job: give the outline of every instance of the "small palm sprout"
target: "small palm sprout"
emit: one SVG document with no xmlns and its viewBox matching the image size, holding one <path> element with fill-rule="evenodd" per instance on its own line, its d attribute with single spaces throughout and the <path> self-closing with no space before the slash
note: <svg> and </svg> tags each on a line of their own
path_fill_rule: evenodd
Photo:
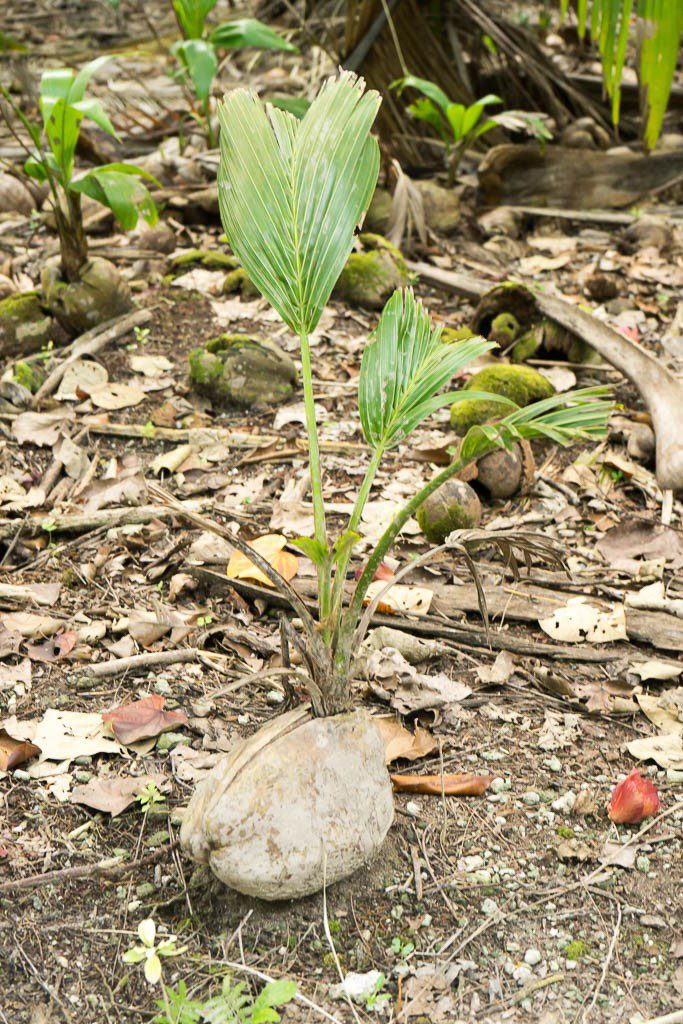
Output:
<svg viewBox="0 0 683 1024">
<path fill-rule="evenodd" d="M 315 328 L 353 244 L 353 236 L 374 192 L 379 166 L 379 147 L 370 132 L 380 101 L 377 93 L 364 91 L 364 83 L 349 72 L 327 81 L 301 121 L 284 111 L 262 103 L 253 93 L 240 89 L 226 95 L 218 113 L 222 124 L 219 199 L 225 234 L 253 282 L 299 338 L 309 448 L 315 535 L 295 542 L 317 566 L 319 590 L 319 626 L 308 615 L 303 622 L 306 638 L 294 638 L 312 677 L 312 703 L 317 714 L 332 714 L 349 707 L 351 657 L 362 637 L 356 629 L 365 597 L 377 568 L 408 519 L 435 489 L 491 448 L 512 445 L 517 439 L 546 436 L 564 445 L 576 437 L 594 437 L 603 432 L 610 406 L 602 400 L 603 389 L 583 389 L 520 409 L 509 401 L 510 414 L 498 423 L 469 431 L 458 458 L 416 495 L 385 532 L 369 558 L 345 610 L 344 586 L 361 516 L 384 451 L 401 444 L 424 419 L 439 408 L 467 398 L 494 398 L 486 393 L 444 390 L 459 372 L 494 345 L 479 337 L 447 347 L 410 289 L 395 292 L 384 309 L 362 357 L 358 406 L 364 437 L 370 449 L 370 462 L 344 532 L 332 542 L 328 538 L 314 402 L 309 336 Z"/>
</svg>

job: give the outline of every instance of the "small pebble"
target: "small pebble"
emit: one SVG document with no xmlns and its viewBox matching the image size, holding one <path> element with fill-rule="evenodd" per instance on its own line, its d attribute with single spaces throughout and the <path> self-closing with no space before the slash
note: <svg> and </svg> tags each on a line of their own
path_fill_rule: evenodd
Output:
<svg viewBox="0 0 683 1024">
<path fill-rule="evenodd" d="M 495 777 L 490 784 L 489 789 L 492 793 L 497 794 L 507 790 L 510 788 L 510 782 L 500 777 Z"/>
<path fill-rule="evenodd" d="M 650 869 L 650 858 L 645 855 L 639 855 L 636 860 L 636 866 L 637 870 L 643 873 L 647 873 Z"/>
<path fill-rule="evenodd" d="M 555 773 L 559 773 L 562 769 L 562 764 L 560 760 L 557 756 L 553 756 L 544 762 L 549 770 Z"/>
<path fill-rule="evenodd" d="M 420 817 L 420 808 L 418 804 L 412 801 L 408 801 L 405 807 L 406 813 L 414 817 Z"/>
<path fill-rule="evenodd" d="M 570 790 L 552 802 L 552 809 L 557 812 L 564 813 L 570 813 L 576 802 L 576 794 Z"/>
<path fill-rule="evenodd" d="M 524 960 L 526 964 L 532 967 L 536 966 L 541 962 L 542 958 L 540 951 L 534 948 L 529 948 L 524 955 Z"/>
<path fill-rule="evenodd" d="M 491 916 L 498 912 L 498 908 L 497 904 L 492 898 L 488 898 L 483 901 L 481 906 L 481 910 L 483 914 L 487 916 Z"/>
<path fill-rule="evenodd" d="M 522 799 L 524 803 L 531 806 L 536 805 L 540 803 L 540 796 L 537 792 L 533 791 L 529 791 L 523 794 Z"/>
<path fill-rule="evenodd" d="M 521 988 L 531 981 L 533 977 L 533 973 L 527 964 L 522 964 L 515 968 L 513 974 L 513 978 Z"/>
<path fill-rule="evenodd" d="M 15 780 L 25 782 L 29 782 L 31 777 L 28 772 L 22 769 L 18 768 L 13 771 L 12 775 Z"/>
</svg>

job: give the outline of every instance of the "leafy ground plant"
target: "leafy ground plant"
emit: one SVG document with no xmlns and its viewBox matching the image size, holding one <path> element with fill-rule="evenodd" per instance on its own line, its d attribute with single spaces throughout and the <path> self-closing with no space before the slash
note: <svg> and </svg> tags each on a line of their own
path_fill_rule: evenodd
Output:
<svg viewBox="0 0 683 1024">
<path fill-rule="evenodd" d="M 172 46 L 172 52 L 179 63 L 182 75 L 191 87 L 199 106 L 199 116 L 206 129 L 209 146 L 213 147 L 216 143 L 212 121 L 211 100 L 212 87 L 219 65 L 218 51 L 243 49 L 248 47 L 296 52 L 296 48 L 276 32 L 259 20 L 252 18 L 237 19 L 211 28 L 207 24 L 207 17 L 216 5 L 217 0 L 172 0 L 172 5 L 182 38 Z"/>
<path fill-rule="evenodd" d="M 422 93 L 421 98 L 409 105 L 408 109 L 414 118 L 428 124 L 437 131 L 445 144 L 448 156 L 449 177 L 452 182 L 462 157 L 478 138 L 497 127 L 502 127 L 512 131 L 523 131 L 544 143 L 552 137 L 541 115 L 525 111 L 505 111 L 491 116 L 485 108 L 503 103 L 501 98 L 493 94 L 486 95 L 469 106 L 451 101 L 444 91 L 433 82 L 412 75 L 408 75 L 393 82 L 391 87 L 401 95 L 407 87 Z"/>
<path fill-rule="evenodd" d="M 170 936 L 157 940 L 156 925 L 153 919 L 149 918 L 140 922 L 138 929 L 139 944 L 132 947 L 123 954 L 123 962 L 131 965 L 144 964 L 144 975 L 148 985 L 161 987 L 162 997 L 156 1001 L 161 1012 L 154 1018 L 155 1024 L 264 1024 L 280 1022 L 281 1017 L 275 1008 L 288 1004 L 296 995 L 296 983 L 286 980 L 270 981 L 253 999 L 244 983 L 235 981 L 229 976 L 224 977 L 219 994 L 204 1001 L 190 997 L 185 982 L 180 981 L 176 989 L 167 985 L 163 977 L 163 962 L 166 958 L 179 956 L 188 948 L 177 944 L 176 936 Z"/>
<path fill-rule="evenodd" d="M 454 376 L 493 345 L 478 337 L 453 345 L 445 345 L 411 290 L 397 291 L 388 302 L 363 354 L 359 390 L 360 418 L 371 458 L 344 533 L 332 540 L 328 536 L 315 412 L 309 334 L 314 330 L 352 246 L 354 231 L 369 204 L 378 174 L 379 148 L 370 131 L 381 99 L 350 72 L 327 81 L 301 121 L 286 112 L 261 103 L 253 93 L 240 89 L 228 94 L 218 110 L 222 129 L 218 201 L 227 238 L 255 285 L 299 338 L 309 451 L 315 535 L 295 542 L 317 565 L 320 616 L 316 622 L 283 578 L 259 555 L 249 557 L 292 602 L 302 622 L 303 636 L 286 625 L 284 637 L 300 651 L 310 676 L 313 708 L 316 715 L 330 715 L 349 709 L 352 658 L 362 640 L 373 604 L 361 619 L 368 589 L 380 564 L 408 519 L 434 490 L 488 450 L 523 439 L 544 436 L 564 445 L 576 437 L 593 437 L 603 433 L 610 406 L 597 388 L 552 397 L 520 410 L 510 401 L 510 413 L 496 424 L 470 429 L 457 458 L 426 486 L 398 513 L 373 550 L 346 605 L 344 587 L 362 513 L 383 453 L 403 442 L 421 421 L 442 406 L 473 397 L 493 398 L 483 393 L 445 391 Z"/>
<path fill-rule="evenodd" d="M 48 184 L 53 201 L 54 215 L 59 238 L 62 269 L 67 282 L 76 282 L 87 259 L 88 251 L 81 206 L 81 196 L 86 194 L 111 210 L 122 227 L 127 230 L 134 228 L 140 215 L 151 225 L 157 221 L 157 210 L 143 179 L 155 182 L 154 178 L 137 165 L 126 163 L 112 163 L 96 167 L 78 176 L 75 166 L 75 155 L 83 120 L 90 120 L 111 136 L 118 137 L 107 114 L 98 100 L 86 95 L 88 84 L 95 73 L 110 57 L 99 57 L 83 66 L 78 72 L 71 68 L 62 68 L 45 71 L 41 77 L 39 103 L 42 123 L 32 123 L 14 102 L 5 88 L 1 93 L 29 133 L 34 148 L 24 165 L 24 173 L 40 182 Z"/>
</svg>

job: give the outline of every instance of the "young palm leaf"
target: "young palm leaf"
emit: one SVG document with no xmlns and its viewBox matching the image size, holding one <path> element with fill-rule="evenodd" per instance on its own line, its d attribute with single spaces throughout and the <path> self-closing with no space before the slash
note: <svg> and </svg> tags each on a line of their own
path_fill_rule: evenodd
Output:
<svg viewBox="0 0 683 1024">
<path fill-rule="evenodd" d="M 221 156 L 218 180 L 221 216 L 228 240 L 252 281 L 291 329 L 301 335 L 314 330 L 351 249 L 354 230 L 370 202 L 379 171 L 379 147 L 369 133 L 381 99 L 376 92 L 364 93 L 364 82 L 346 71 L 338 77 L 327 81 L 301 121 L 281 110 L 264 104 L 251 92 L 239 88 L 226 96 L 219 109 Z"/>
<path fill-rule="evenodd" d="M 482 338 L 474 337 L 453 345 L 444 345 L 441 340 L 441 328 L 432 330 L 429 317 L 420 302 L 415 300 L 412 289 L 395 292 L 385 307 L 369 344 L 363 353 L 359 386 L 359 405 L 361 422 L 366 442 L 374 448 L 387 448 L 396 446 L 427 416 L 443 406 L 473 396 L 496 400 L 494 396 L 478 392 L 438 393 L 470 362 L 496 346 Z"/>
</svg>

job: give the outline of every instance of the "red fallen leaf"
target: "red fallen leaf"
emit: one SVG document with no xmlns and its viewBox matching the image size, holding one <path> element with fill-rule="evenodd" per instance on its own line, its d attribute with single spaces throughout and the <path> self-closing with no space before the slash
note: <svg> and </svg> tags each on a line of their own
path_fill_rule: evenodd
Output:
<svg viewBox="0 0 683 1024">
<path fill-rule="evenodd" d="M 36 756 L 41 752 L 39 747 L 27 740 L 16 740 L 8 734 L 3 728 L 0 732 L 0 771 L 9 771 Z"/>
<path fill-rule="evenodd" d="M 383 561 L 381 561 L 375 572 L 373 579 L 378 580 L 388 581 L 394 578 L 394 574 L 390 567 Z M 357 570 L 356 571 L 355 576 L 356 580 L 359 580 L 364 569 L 364 566 Z"/>
<path fill-rule="evenodd" d="M 657 789 L 651 781 L 642 777 L 635 767 L 627 777 L 616 785 L 612 793 L 608 807 L 608 815 L 613 822 L 624 824 L 638 824 L 646 818 L 654 815 L 661 809 L 661 803 Z"/>
<path fill-rule="evenodd" d="M 47 663 L 54 663 L 67 656 L 77 644 L 78 634 L 72 631 L 67 631 L 37 644 L 26 644 L 26 652 L 31 660 Z"/>
<path fill-rule="evenodd" d="M 127 703 L 107 712 L 102 713 L 102 719 L 110 724 L 113 734 L 121 743 L 128 745 L 142 739 L 155 737 L 178 726 L 187 725 L 188 719 L 183 712 L 164 710 L 165 697 L 159 695 L 150 695 L 139 700 Z"/>
<path fill-rule="evenodd" d="M 489 775 L 485 776 L 472 774 L 453 774 L 421 776 L 390 774 L 395 791 L 439 795 L 443 793 L 447 795 L 470 796 L 482 796 L 495 776 Z"/>
</svg>

